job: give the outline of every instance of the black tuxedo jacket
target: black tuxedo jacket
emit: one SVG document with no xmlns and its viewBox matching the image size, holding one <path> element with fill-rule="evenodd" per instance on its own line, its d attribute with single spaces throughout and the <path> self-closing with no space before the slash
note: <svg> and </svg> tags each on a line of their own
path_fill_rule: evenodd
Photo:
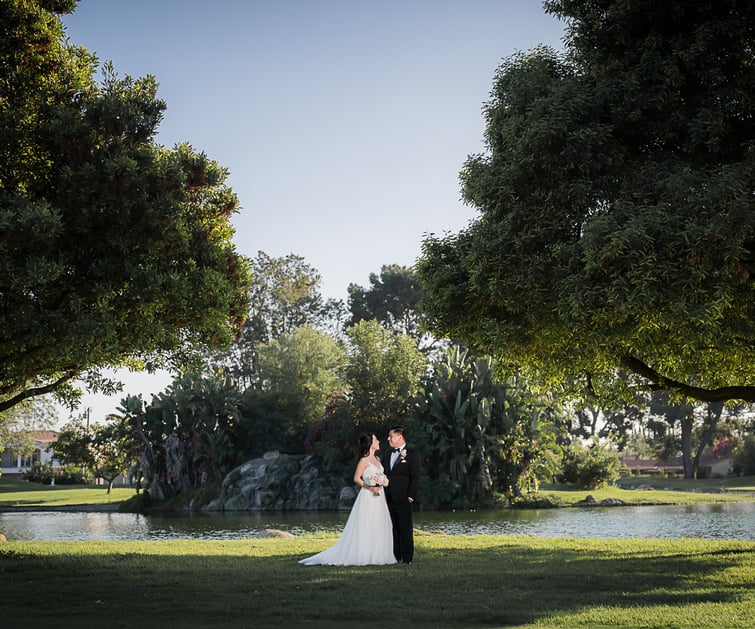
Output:
<svg viewBox="0 0 755 629">
<path fill-rule="evenodd" d="M 407 503 L 410 497 L 416 503 L 418 499 L 419 480 L 421 464 L 421 457 L 419 452 L 413 448 L 405 447 L 406 456 L 398 459 L 394 467 L 390 468 L 392 450 L 388 449 L 384 454 L 384 471 L 389 481 L 386 491 L 386 496 L 389 503 L 398 504 Z"/>
</svg>

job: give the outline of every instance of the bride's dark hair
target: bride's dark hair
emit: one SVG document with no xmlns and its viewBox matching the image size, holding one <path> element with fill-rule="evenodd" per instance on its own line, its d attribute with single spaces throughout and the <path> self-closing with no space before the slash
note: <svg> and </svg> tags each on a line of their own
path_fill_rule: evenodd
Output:
<svg viewBox="0 0 755 629">
<path fill-rule="evenodd" d="M 368 455 L 372 444 L 373 434 L 362 433 L 359 438 L 359 458 L 362 458 Z"/>
</svg>

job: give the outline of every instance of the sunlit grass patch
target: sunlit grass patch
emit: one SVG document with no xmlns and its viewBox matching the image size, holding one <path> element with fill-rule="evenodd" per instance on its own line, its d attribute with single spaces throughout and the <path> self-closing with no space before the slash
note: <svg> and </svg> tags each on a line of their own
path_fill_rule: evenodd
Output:
<svg viewBox="0 0 755 629">
<path fill-rule="evenodd" d="M 135 493 L 135 488 L 115 486 L 108 495 L 106 485 L 58 485 L 54 486 L 37 484 L 17 479 L 0 478 L 0 508 L 30 507 L 45 508 L 54 507 L 116 505 L 132 497 Z"/>
</svg>

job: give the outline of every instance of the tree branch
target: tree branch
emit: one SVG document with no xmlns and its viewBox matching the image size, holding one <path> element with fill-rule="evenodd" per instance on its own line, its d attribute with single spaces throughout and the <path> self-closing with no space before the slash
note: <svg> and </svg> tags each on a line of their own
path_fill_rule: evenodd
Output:
<svg viewBox="0 0 755 629">
<path fill-rule="evenodd" d="M 66 382 L 74 378 L 76 372 L 68 372 L 57 380 L 44 386 L 26 389 L 14 396 L 0 402 L 0 413 L 31 397 L 47 394 L 59 387 Z"/>
<path fill-rule="evenodd" d="M 662 390 L 668 390 L 682 393 L 690 398 L 706 402 L 724 402 L 730 400 L 741 400 L 745 402 L 755 402 L 755 386 L 733 386 L 707 389 L 686 384 L 661 375 L 651 367 L 636 357 L 629 355 L 624 355 L 621 360 L 622 365 L 632 372 L 649 380 L 648 386 L 651 391 Z"/>
</svg>

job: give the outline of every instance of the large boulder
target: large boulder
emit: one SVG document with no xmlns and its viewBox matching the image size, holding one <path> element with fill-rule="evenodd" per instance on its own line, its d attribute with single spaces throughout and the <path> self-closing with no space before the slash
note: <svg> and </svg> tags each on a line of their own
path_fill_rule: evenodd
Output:
<svg viewBox="0 0 755 629">
<path fill-rule="evenodd" d="M 300 511 L 349 509 L 353 503 L 355 492 L 351 489 L 351 499 L 339 476 L 323 473 L 321 461 L 314 456 L 281 454 L 277 452 L 268 452 L 262 457 L 248 461 L 231 471 L 223 480 L 219 496 L 203 508 L 208 511 Z"/>
</svg>

